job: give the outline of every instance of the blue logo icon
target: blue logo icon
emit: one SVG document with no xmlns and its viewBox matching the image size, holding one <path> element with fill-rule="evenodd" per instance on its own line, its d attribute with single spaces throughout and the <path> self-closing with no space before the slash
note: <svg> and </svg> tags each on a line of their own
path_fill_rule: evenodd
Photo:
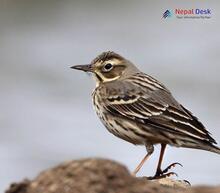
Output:
<svg viewBox="0 0 220 193">
<path fill-rule="evenodd" d="M 169 10 L 167 10 L 163 13 L 163 17 L 161 17 L 165 19 L 166 18 L 170 18 L 172 16 L 172 12 Z"/>
</svg>

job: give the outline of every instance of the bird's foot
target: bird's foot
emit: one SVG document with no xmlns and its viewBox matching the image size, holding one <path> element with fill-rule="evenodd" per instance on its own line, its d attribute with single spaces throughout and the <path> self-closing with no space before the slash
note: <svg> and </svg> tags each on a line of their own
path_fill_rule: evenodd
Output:
<svg viewBox="0 0 220 193">
<path fill-rule="evenodd" d="M 181 166 L 182 167 L 183 167 L 182 164 L 181 164 L 177 162 L 176 162 L 172 164 L 171 164 L 163 170 L 159 169 L 157 171 L 155 175 L 147 178 L 150 180 L 159 179 L 169 177 L 174 175 L 178 177 L 178 175 L 174 172 L 168 172 L 169 170 L 177 165 Z"/>
<path fill-rule="evenodd" d="M 166 178 L 174 175 L 177 176 L 179 176 L 177 174 L 173 172 L 168 172 L 170 173 L 167 173 L 159 175 L 155 174 L 154 176 L 147 177 L 148 180 L 152 180 Z"/>
</svg>

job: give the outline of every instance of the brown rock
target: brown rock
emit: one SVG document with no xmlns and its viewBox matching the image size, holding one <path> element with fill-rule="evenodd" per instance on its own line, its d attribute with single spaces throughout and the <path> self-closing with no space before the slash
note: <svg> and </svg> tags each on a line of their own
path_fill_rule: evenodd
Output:
<svg viewBox="0 0 220 193">
<path fill-rule="evenodd" d="M 31 181 L 25 180 L 20 183 L 13 183 L 10 187 L 5 193 L 172 193 L 176 192 L 181 193 L 220 193 L 220 187 L 194 187 L 192 188 L 180 181 L 176 181 L 169 179 L 154 181 L 149 181 L 145 178 L 136 178 L 132 176 L 126 168 L 122 165 L 116 162 L 104 159 L 86 159 L 82 160 L 78 160 L 64 163 L 54 168 L 47 170 L 43 172 L 35 179 Z"/>
</svg>

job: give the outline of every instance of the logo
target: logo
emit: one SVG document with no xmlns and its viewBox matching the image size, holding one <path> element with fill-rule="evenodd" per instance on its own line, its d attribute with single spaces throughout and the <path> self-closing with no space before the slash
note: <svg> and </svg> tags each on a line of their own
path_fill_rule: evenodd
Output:
<svg viewBox="0 0 220 193">
<path fill-rule="evenodd" d="M 164 19 L 172 17 L 179 19 L 210 19 L 212 16 L 212 10 L 210 9 L 191 8 L 185 9 L 180 8 L 176 8 L 172 10 L 169 9 L 164 12 L 162 18 Z"/>
<path fill-rule="evenodd" d="M 165 18 L 163 19 L 168 18 L 172 16 L 172 12 L 170 10 L 166 10 L 163 14 L 163 17 L 161 18 Z"/>
</svg>

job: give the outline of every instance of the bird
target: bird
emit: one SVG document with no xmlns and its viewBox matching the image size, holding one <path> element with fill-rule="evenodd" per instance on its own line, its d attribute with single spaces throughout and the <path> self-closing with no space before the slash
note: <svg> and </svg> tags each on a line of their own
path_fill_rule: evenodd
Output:
<svg viewBox="0 0 220 193">
<path fill-rule="evenodd" d="M 151 76 L 146 74 L 137 68 L 132 62 L 120 55 L 112 51 L 108 51 L 100 54 L 88 64 L 71 66 L 71 68 L 91 73 L 95 80 L 96 86 L 92 94 L 93 105 L 96 112 L 101 121 L 110 133 L 122 139 L 135 145 L 142 145 L 146 147 L 146 154 L 133 172 L 135 176 L 154 151 L 154 146 L 158 144 L 161 145 L 159 159 L 156 170 L 155 175 L 149 177 L 149 179 L 154 179 L 165 178 L 175 174 L 174 172 L 168 172 L 171 168 L 181 164 L 177 162 L 171 164 L 164 169 L 161 169 L 162 162 L 167 145 L 177 147 L 190 148 L 204 150 L 220 154 L 220 148 L 216 146 L 216 140 L 210 136 L 212 135 L 199 120 L 186 108 L 174 98 L 171 92 L 166 86 L 156 79 Z"/>
</svg>

